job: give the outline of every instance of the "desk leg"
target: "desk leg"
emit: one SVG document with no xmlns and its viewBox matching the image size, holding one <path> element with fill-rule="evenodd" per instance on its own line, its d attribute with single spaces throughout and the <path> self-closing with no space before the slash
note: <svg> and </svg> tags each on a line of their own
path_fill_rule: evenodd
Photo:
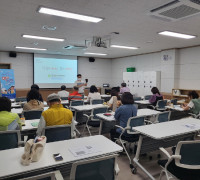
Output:
<svg viewBox="0 0 200 180">
<path fill-rule="evenodd" d="M 99 131 L 99 135 L 101 135 L 102 129 L 103 121 L 104 120 L 100 119 L 100 124 Z"/>
<path fill-rule="evenodd" d="M 148 175 L 151 180 L 155 180 L 155 179 L 143 166 L 139 163 L 139 159 L 141 147 L 142 145 L 143 137 L 144 136 L 140 135 L 137 148 L 136 155 L 133 160 L 134 163 L 147 175 Z"/>
</svg>

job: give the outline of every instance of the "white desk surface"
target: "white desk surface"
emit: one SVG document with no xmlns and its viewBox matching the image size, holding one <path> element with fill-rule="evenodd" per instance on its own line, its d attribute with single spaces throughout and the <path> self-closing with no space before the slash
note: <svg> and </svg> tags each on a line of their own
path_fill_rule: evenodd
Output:
<svg viewBox="0 0 200 180">
<path fill-rule="evenodd" d="M 165 106 L 166 108 L 175 110 L 180 111 L 184 111 L 183 108 L 182 109 L 180 105 L 175 105 L 173 106 Z"/>
<path fill-rule="evenodd" d="M 11 106 L 12 108 L 21 107 L 21 104 L 14 102 L 10 104 L 12 105 Z"/>
<path fill-rule="evenodd" d="M 102 94 L 101 97 L 106 98 L 107 97 L 111 97 L 111 95 Z"/>
<path fill-rule="evenodd" d="M 122 151 L 122 147 L 116 144 L 110 140 L 101 135 L 96 135 L 98 136 L 93 136 L 87 137 L 68 140 L 49 143 L 47 143 L 44 149 L 44 151 L 41 158 L 38 162 L 31 163 L 29 166 L 25 166 L 21 165 L 20 160 L 21 156 L 24 151 L 24 147 L 7 150 L 0 151 L 0 155 L 1 159 L 0 164 L 0 177 L 3 177 L 16 174 L 28 172 L 27 171 L 41 170 L 44 168 L 61 165 L 61 164 L 65 164 L 72 163 L 78 160 L 100 156 L 103 156 L 107 154 L 114 154 Z M 89 154 L 87 154 L 76 157 L 69 151 L 69 148 L 86 146 L 87 145 L 91 145 L 98 149 L 100 151 Z M 63 158 L 63 161 L 55 161 L 52 154 L 60 153 Z"/>
<path fill-rule="evenodd" d="M 95 108 L 101 107 L 105 107 L 105 105 L 101 104 L 95 104 L 93 105 L 89 105 L 75 106 L 71 106 L 71 108 L 73 108 L 75 110 L 80 111 L 84 111 L 91 110 Z"/>
<path fill-rule="evenodd" d="M 186 118 L 184 119 L 178 120 L 165 122 L 161 123 L 146 125 L 144 126 L 134 127 L 134 129 L 142 134 L 152 138 L 155 139 L 163 139 L 179 135 L 195 132 L 199 130 L 200 130 L 200 121 L 199 119 L 191 118 Z"/>
<path fill-rule="evenodd" d="M 21 114 L 23 110 L 23 108 L 12 108 L 11 111 L 13 113 Z"/>
<path fill-rule="evenodd" d="M 161 113 L 161 112 L 149 109 L 138 109 L 137 114 L 137 116 L 150 116 L 155 115 Z M 114 114 L 116 113 L 112 112 L 107 112 L 112 115 L 110 116 L 105 116 L 104 113 L 101 113 L 95 115 L 101 119 L 108 121 L 115 121 Z"/>
<path fill-rule="evenodd" d="M 25 126 L 22 126 L 22 131 L 33 130 L 38 128 L 33 126 L 30 124 L 34 122 L 39 122 L 40 119 L 34 119 L 32 120 L 25 120 Z"/>
<path fill-rule="evenodd" d="M 146 105 L 151 104 L 149 101 L 150 100 L 141 100 L 139 101 L 135 101 L 135 103 L 140 104 L 148 104 Z"/>
</svg>

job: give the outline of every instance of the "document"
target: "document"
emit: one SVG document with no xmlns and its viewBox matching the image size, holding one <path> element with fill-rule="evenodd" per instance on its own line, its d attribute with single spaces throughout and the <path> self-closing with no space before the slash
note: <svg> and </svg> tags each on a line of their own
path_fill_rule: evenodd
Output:
<svg viewBox="0 0 200 180">
<path fill-rule="evenodd" d="M 193 129 L 200 129 L 200 125 L 192 124 L 186 124 L 184 125 L 186 128 Z"/>
<path fill-rule="evenodd" d="M 80 146 L 82 147 L 78 146 L 69 148 L 70 152 L 76 157 L 89 154 L 95 153 L 101 151 L 92 145 L 86 145 L 84 146 Z"/>
</svg>

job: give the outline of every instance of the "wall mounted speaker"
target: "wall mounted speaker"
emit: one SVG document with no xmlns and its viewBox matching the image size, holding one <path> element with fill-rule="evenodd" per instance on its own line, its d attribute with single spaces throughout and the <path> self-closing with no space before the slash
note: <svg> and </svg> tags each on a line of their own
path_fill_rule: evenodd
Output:
<svg viewBox="0 0 200 180">
<path fill-rule="evenodd" d="M 95 62 L 95 58 L 91 57 L 89 57 L 89 62 Z"/>
<path fill-rule="evenodd" d="M 17 57 L 17 53 L 12 51 L 10 52 L 9 53 L 9 57 L 17 58 L 15 57 Z"/>
</svg>

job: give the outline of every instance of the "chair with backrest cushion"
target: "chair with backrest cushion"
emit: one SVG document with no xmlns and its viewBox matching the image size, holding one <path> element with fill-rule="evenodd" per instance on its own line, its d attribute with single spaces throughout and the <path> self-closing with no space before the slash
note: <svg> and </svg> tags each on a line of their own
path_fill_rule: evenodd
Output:
<svg viewBox="0 0 200 180">
<path fill-rule="evenodd" d="M 42 112 L 42 110 L 29 110 L 27 111 L 23 111 L 23 114 L 26 120 L 39 119 L 40 119 Z"/>
<path fill-rule="evenodd" d="M 171 99 L 171 103 L 174 105 L 177 105 L 177 99 Z"/>
<path fill-rule="evenodd" d="M 61 97 L 61 100 L 68 100 L 68 97 Z"/>
<path fill-rule="evenodd" d="M 116 178 L 115 172 L 116 158 L 117 155 L 109 155 L 111 156 L 100 157 L 93 159 L 91 158 L 86 160 L 78 161 L 72 164 L 72 166 L 70 176 L 70 180 L 115 180 Z"/>
<path fill-rule="evenodd" d="M 140 97 L 133 97 L 134 101 L 139 101 L 143 99 Z"/>
<path fill-rule="evenodd" d="M 145 95 L 144 98 L 144 100 L 148 100 L 153 96 L 151 95 Z"/>
<path fill-rule="evenodd" d="M 13 130 L 11 131 L 0 131 L 0 150 L 4 150 L 9 149 L 16 148 L 23 144 L 23 142 L 21 140 L 21 135 L 19 130 Z"/>
<path fill-rule="evenodd" d="M 27 101 L 26 97 L 18 97 L 14 100 L 17 102 L 26 102 Z"/>
<path fill-rule="evenodd" d="M 160 149 L 168 158 L 168 160 L 159 160 L 158 163 L 163 169 L 161 172 L 159 180 L 160 179 L 161 180 L 163 174 L 165 173 L 167 180 L 169 180 L 171 174 L 174 178 L 184 180 L 199 180 L 200 174 L 200 142 L 199 140 L 197 141 L 180 141 L 177 145 L 175 153 L 175 155 L 170 155 L 164 148 L 160 148 Z"/>
<path fill-rule="evenodd" d="M 90 104 L 103 104 L 104 103 L 104 99 L 92 99 L 90 102 Z"/>
<path fill-rule="evenodd" d="M 158 100 L 156 105 L 155 108 L 156 110 L 161 111 L 165 111 L 166 109 L 167 104 L 167 100 Z"/>
<path fill-rule="evenodd" d="M 117 141 L 119 140 L 123 147 L 124 151 L 125 151 L 130 163 L 130 167 L 133 171 L 132 172 L 135 170 L 133 166 L 133 163 L 131 158 L 126 149 L 124 144 L 127 143 L 132 144 L 130 143 L 137 142 L 139 138 L 138 132 L 134 131 L 134 127 L 141 126 L 145 125 L 145 118 L 147 117 L 143 116 L 137 116 L 135 117 L 130 117 L 127 122 L 127 126 L 124 128 L 120 126 L 117 125 L 115 126 L 122 129 L 121 135 L 120 133 L 119 139 L 115 140 Z M 127 138 L 123 137 L 123 135 L 125 132 L 129 135 L 133 135 Z"/>
<path fill-rule="evenodd" d="M 47 143 L 57 141 L 61 141 L 71 139 L 71 125 L 57 125 L 55 126 L 49 126 L 45 127 L 42 133 L 43 134 L 47 137 Z"/>
<path fill-rule="evenodd" d="M 92 127 L 100 127 L 100 121 L 98 117 L 95 115 L 101 113 L 106 113 L 108 108 L 106 107 L 97 107 L 99 108 L 95 108 L 91 110 L 91 115 L 89 116 L 86 114 L 83 115 L 87 117 L 87 120 L 85 126 L 83 130 L 83 134 L 85 130 L 87 128 L 88 131 L 91 137 L 91 134 L 89 126 Z"/>
<path fill-rule="evenodd" d="M 156 122 L 159 123 L 166 122 L 170 120 L 170 118 L 171 112 L 169 111 L 165 111 L 167 112 L 163 112 L 156 115 Z"/>
</svg>

